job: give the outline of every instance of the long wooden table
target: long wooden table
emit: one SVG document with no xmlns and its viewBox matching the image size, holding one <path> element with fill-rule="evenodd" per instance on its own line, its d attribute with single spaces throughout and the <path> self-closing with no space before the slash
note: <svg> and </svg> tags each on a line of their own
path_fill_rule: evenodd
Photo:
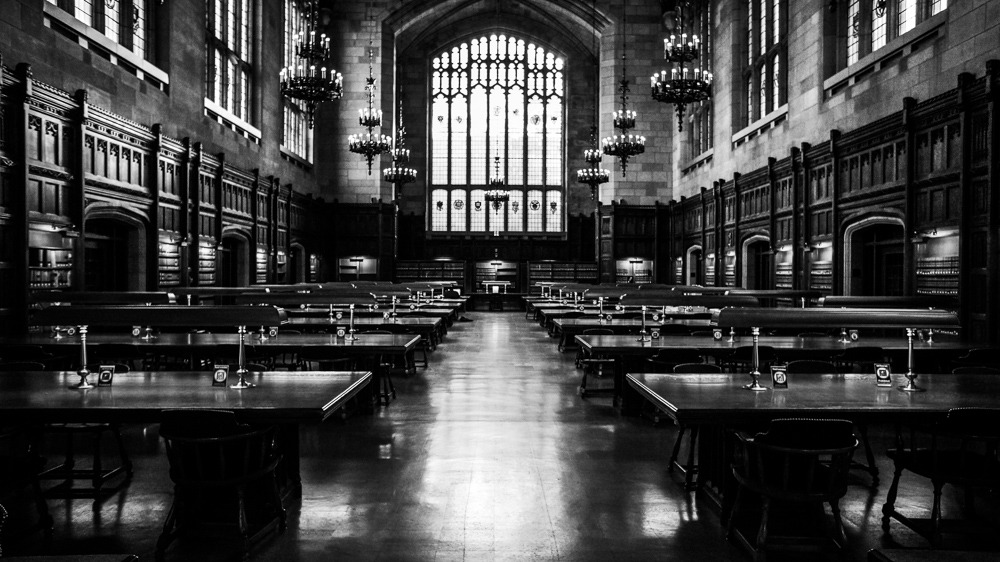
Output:
<svg viewBox="0 0 1000 562">
<path fill-rule="evenodd" d="M 621 405 L 626 412 L 628 404 L 622 404 L 624 365 L 627 358 L 652 356 L 663 350 L 694 350 L 703 355 L 723 358 L 739 347 L 751 345 L 753 340 L 748 337 L 737 337 L 731 344 L 726 336 L 719 340 L 705 336 L 669 336 L 641 343 L 635 335 L 576 335 L 576 339 L 586 356 L 600 355 L 618 358 L 614 389 L 615 405 Z M 759 345 L 773 347 L 781 360 L 812 359 L 838 354 L 851 347 L 870 346 L 880 347 L 892 356 L 903 357 L 907 351 L 908 343 L 906 338 L 873 337 L 863 338 L 855 342 L 843 343 L 835 337 L 812 337 L 760 336 Z M 919 364 L 928 365 L 932 361 L 940 362 L 956 357 L 971 348 L 972 344 L 955 340 L 937 340 L 932 343 L 914 341 L 914 355 L 920 358 Z"/>
<path fill-rule="evenodd" d="M 279 332 L 278 336 L 261 340 L 257 334 L 248 334 L 245 341 L 248 348 L 281 352 L 304 347 L 317 346 L 333 347 L 346 355 L 380 354 L 387 355 L 398 355 L 412 352 L 421 337 L 415 334 L 380 334 L 358 333 L 355 342 L 328 334 L 283 334 Z M 235 349 L 240 341 L 237 333 L 161 333 L 150 339 L 123 334 L 92 332 L 87 337 L 88 346 L 104 344 L 132 344 L 149 352 L 183 350 L 195 352 L 221 348 Z M 80 335 L 75 335 L 57 339 L 41 334 L 31 334 L 23 337 L 0 338 L 0 345 L 36 345 L 62 353 L 80 346 Z"/>
<path fill-rule="evenodd" d="M 248 355 L 289 354 L 307 347 L 324 347 L 338 355 L 362 359 L 367 368 L 374 370 L 380 369 L 377 358 L 383 356 L 399 358 L 399 364 L 413 365 L 413 352 L 422 337 L 417 334 L 381 334 L 357 333 L 354 341 L 329 334 L 282 334 L 261 340 L 257 334 L 248 334 L 245 341 Z M 199 364 L 200 360 L 236 362 L 240 335 L 233 333 L 162 333 L 150 339 L 115 333 L 89 333 L 87 339 L 88 353 L 101 344 L 131 344 L 147 354 L 186 358 L 188 364 L 194 366 Z M 79 335 L 56 339 L 47 335 L 33 334 L 22 337 L 0 338 L 0 347 L 7 345 L 37 345 L 57 356 L 66 358 L 66 363 L 76 366 L 80 339 Z"/>
<path fill-rule="evenodd" d="M 362 329 L 373 329 L 403 327 L 408 331 L 424 336 L 434 350 L 444 335 L 444 323 L 440 317 L 425 317 L 404 315 L 387 319 L 383 317 L 375 316 L 355 317 L 354 324 Z M 285 326 L 292 329 L 314 332 L 327 332 L 334 331 L 338 327 L 347 327 L 349 320 L 345 319 L 334 319 L 315 317 L 292 317 Z"/>
<path fill-rule="evenodd" d="M 399 306 L 396 310 L 398 317 L 439 317 L 445 322 L 445 326 L 451 325 L 457 317 L 457 308 L 443 307 L 421 307 L 411 311 L 408 307 Z M 319 317 L 328 318 L 330 314 L 330 308 L 316 307 L 303 308 L 286 308 L 289 318 L 298 317 Z M 379 305 L 379 308 L 371 310 L 355 308 L 354 313 L 355 318 L 364 317 L 382 317 L 384 312 L 392 310 L 390 305 Z M 333 313 L 341 312 L 345 320 L 349 318 L 350 310 L 345 307 L 333 307 Z"/>
<path fill-rule="evenodd" d="M 790 375 L 788 388 L 754 392 L 741 387 L 750 380 L 746 374 L 630 374 L 626 377 L 627 385 L 676 422 L 688 426 L 700 426 L 699 438 L 698 485 L 724 500 L 731 458 L 731 448 L 725 433 L 727 429 L 760 429 L 771 419 L 794 417 L 817 418 L 837 418 L 869 422 L 928 422 L 945 415 L 949 409 L 961 407 L 978 407 L 995 408 L 1000 401 L 1000 377 L 992 375 L 918 374 L 916 383 L 927 392 L 903 392 L 896 388 L 906 382 L 902 374 L 894 374 L 892 387 L 876 387 L 874 374 Z"/>
<path fill-rule="evenodd" d="M 290 372 L 252 372 L 246 378 L 257 387 L 246 389 L 234 389 L 229 386 L 213 386 L 211 371 L 172 371 L 115 373 L 112 386 L 96 386 L 96 373 L 89 376 L 94 388 L 87 390 L 71 389 L 81 378 L 73 371 L 24 371 L 20 372 L 0 372 L 0 423 L 22 424 L 31 423 L 115 422 L 120 423 L 157 423 L 164 410 L 181 408 L 232 410 L 242 423 L 273 424 L 280 426 L 284 459 L 293 488 L 300 487 L 298 427 L 302 423 L 321 423 L 333 415 L 352 398 L 371 388 L 372 373 L 359 371 L 343 372 L 304 371 Z M 230 373 L 230 384 L 234 379 L 235 373 Z"/>
<path fill-rule="evenodd" d="M 558 347 L 560 352 L 570 347 L 576 335 L 581 335 L 586 329 L 602 328 L 611 330 L 615 335 L 636 334 L 644 325 L 648 331 L 664 329 L 669 330 L 671 326 L 680 326 L 690 330 L 710 328 L 711 320 L 707 318 L 702 318 L 697 315 L 680 315 L 671 317 L 667 322 L 648 320 L 644 323 L 641 319 L 631 318 L 616 318 L 610 321 L 602 320 L 596 316 L 589 316 L 574 318 L 556 318 L 552 320 L 553 330 L 560 339 Z M 695 316 L 694 318 L 684 316 Z"/>
</svg>

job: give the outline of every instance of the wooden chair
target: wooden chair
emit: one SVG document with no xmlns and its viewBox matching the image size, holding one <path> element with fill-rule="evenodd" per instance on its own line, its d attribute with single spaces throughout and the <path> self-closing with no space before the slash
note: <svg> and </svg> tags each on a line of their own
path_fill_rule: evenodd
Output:
<svg viewBox="0 0 1000 562">
<path fill-rule="evenodd" d="M 351 357 L 345 356 L 335 347 L 317 346 L 307 346 L 301 348 L 298 353 L 298 357 L 299 363 L 298 368 L 302 370 L 353 370 L 355 367 L 354 361 Z"/>
<path fill-rule="evenodd" d="M 647 369 L 645 372 L 675 372 L 674 367 L 679 364 L 702 363 L 703 359 L 697 349 L 663 349 L 653 356 L 646 359 Z M 653 367 L 657 370 L 648 370 Z"/>
<path fill-rule="evenodd" d="M 738 486 L 727 526 L 727 537 L 735 538 L 751 551 L 755 560 L 763 560 L 768 549 L 823 550 L 831 543 L 841 549 L 845 539 L 838 501 L 846 494 L 847 478 L 851 457 L 858 443 L 849 420 L 778 419 L 771 422 L 766 432 L 753 436 L 738 432 L 732 470 Z M 782 537 L 775 535 L 769 523 L 771 505 L 775 501 L 794 504 L 817 505 L 821 514 L 823 502 L 830 504 L 835 526 L 827 537 Z M 751 542 L 735 531 L 746 492 L 759 495 L 761 500 L 760 519 L 755 541 Z M 820 527 L 829 527 L 824 520 Z"/>
<path fill-rule="evenodd" d="M 581 396 L 585 398 L 588 394 L 605 393 L 613 392 L 613 388 L 588 389 L 587 384 L 588 376 L 592 374 L 600 378 L 605 376 L 605 370 L 610 371 L 613 376 L 616 365 L 614 358 L 597 355 L 589 357 L 584 357 L 581 346 L 578 351 L 577 365 L 582 368 L 583 373 L 580 385 L 578 390 Z M 608 328 L 590 328 L 583 331 L 583 335 L 613 335 L 614 331 Z"/>
<path fill-rule="evenodd" d="M 0 372 L 34 371 L 41 371 L 46 369 L 45 365 L 43 363 L 35 361 L 16 361 L 12 362 L 6 362 L 0 363 Z"/>
<path fill-rule="evenodd" d="M 136 369 L 143 365 L 146 356 L 136 344 L 122 344 L 106 343 L 93 346 L 92 352 L 92 356 L 95 362 L 100 363 L 116 363 L 128 365 L 130 369 Z"/>
<path fill-rule="evenodd" d="M 855 422 L 855 426 L 866 457 L 866 463 L 852 461 L 852 468 L 857 468 L 869 473 L 872 478 L 872 485 L 877 486 L 879 482 L 879 472 L 868 435 L 868 425 L 864 422 Z M 786 373 L 790 375 L 808 375 L 837 373 L 839 368 L 833 363 L 828 361 L 808 360 L 799 360 L 790 362 L 786 366 Z"/>
<path fill-rule="evenodd" d="M 753 345 L 744 345 L 737 347 L 727 356 L 722 359 L 723 366 L 733 372 L 740 370 L 749 370 L 752 363 Z M 758 345 L 758 363 L 762 373 L 771 364 L 776 360 L 776 351 L 772 346 L 762 345 Z"/>
<path fill-rule="evenodd" d="M 789 375 L 796 374 L 832 374 L 838 372 L 837 366 L 833 363 L 828 361 L 814 360 L 797 360 L 786 363 L 786 371 Z"/>
<path fill-rule="evenodd" d="M 695 458 L 697 449 L 698 425 L 688 426 L 678 422 L 678 433 L 675 439 L 668 465 L 668 472 L 672 472 L 675 468 L 679 469 L 684 476 L 684 487 L 686 491 L 696 490 L 698 486 L 694 479 L 697 469 Z M 715 373 L 721 373 L 722 369 L 718 365 L 698 362 L 680 363 L 673 366 L 672 372 L 685 374 L 696 373 L 710 374 Z M 683 465 L 678 460 L 685 434 L 688 434 L 688 449 L 687 460 Z"/>
<path fill-rule="evenodd" d="M 688 326 L 681 324 L 675 324 L 667 323 L 659 326 L 653 325 L 648 325 L 646 329 L 658 329 L 661 336 L 688 336 L 691 332 Z"/>
<path fill-rule="evenodd" d="M 40 530 L 49 536 L 53 526 L 53 521 L 44 498 L 38 476 L 39 471 L 44 461 L 38 455 L 36 446 L 37 436 L 36 429 L 32 427 L 10 426 L 0 428 L 0 501 L 10 505 L 33 504 L 36 517 L 34 523 L 28 523 L 25 518 L 19 518 L 19 528 L 8 529 L 8 535 L 19 534 Z M 7 514 L 0 505 L 0 528 Z"/>
<path fill-rule="evenodd" d="M 954 361 L 955 366 L 970 366 L 1000 368 L 1000 348 L 992 347 L 988 348 L 972 348 L 963 356 Z"/>
<path fill-rule="evenodd" d="M 276 445 L 276 433 L 274 427 L 254 428 L 238 424 L 234 412 L 206 410 L 169 410 L 163 412 L 159 433 L 165 443 L 171 479 L 174 483 L 174 497 L 155 550 L 156 559 L 161 560 L 170 543 L 181 535 L 199 535 L 215 540 L 226 534 L 237 537 L 240 552 L 244 560 L 248 559 L 251 546 L 271 530 L 285 531 L 286 515 L 281 501 L 275 472 L 281 457 Z"/>
<path fill-rule="evenodd" d="M 972 518 L 975 514 L 975 490 L 990 491 L 1000 487 L 1000 460 L 997 455 L 1000 445 L 1000 409 L 956 408 L 948 412 L 946 419 L 936 424 L 912 426 L 905 430 L 902 426 L 897 426 L 897 444 L 887 453 L 894 463 L 894 475 L 883 509 L 882 527 L 885 533 L 889 532 L 891 519 L 896 519 L 928 540 L 935 548 L 940 546 L 944 532 L 998 534 L 998 527 Z M 897 511 L 895 506 L 899 484 L 903 471 L 907 471 L 930 480 L 933 487 L 933 503 L 929 519 L 920 520 L 905 516 Z M 971 517 L 965 519 L 946 519 L 942 517 L 941 497 L 943 488 L 947 483 L 965 489 L 964 512 Z"/>
<path fill-rule="evenodd" d="M 843 352 L 832 357 L 834 361 L 839 367 L 841 372 L 874 372 L 873 363 L 885 362 L 886 354 L 883 348 L 876 346 L 854 346 L 845 348 Z"/>
<path fill-rule="evenodd" d="M 952 369 L 952 374 L 1000 374 L 1000 369 L 986 366 L 964 366 Z"/>
<path fill-rule="evenodd" d="M 707 363 L 681 363 L 674 366 L 673 371 L 675 373 L 689 373 L 702 374 L 721 373 L 723 369 L 718 365 Z"/>
</svg>

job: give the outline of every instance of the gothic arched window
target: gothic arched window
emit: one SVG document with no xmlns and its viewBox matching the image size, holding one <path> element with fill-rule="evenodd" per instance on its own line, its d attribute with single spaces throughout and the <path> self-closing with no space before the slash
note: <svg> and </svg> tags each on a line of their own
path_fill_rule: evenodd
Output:
<svg viewBox="0 0 1000 562">
<path fill-rule="evenodd" d="M 559 233 L 564 232 L 564 60 L 540 46 L 514 37 L 492 34 L 461 43 L 443 52 L 432 61 L 430 110 L 431 114 L 430 181 L 428 204 L 429 227 L 432 232 L 488 233 L 493 232 L 528 234 Z M 509 198 L 507 202 L 494 205 L 485 200 L 490 180 L 497 175 L 494 162 L 495 157 L 500 157 L 499 176 L 506 181 Z"/>
</svg>

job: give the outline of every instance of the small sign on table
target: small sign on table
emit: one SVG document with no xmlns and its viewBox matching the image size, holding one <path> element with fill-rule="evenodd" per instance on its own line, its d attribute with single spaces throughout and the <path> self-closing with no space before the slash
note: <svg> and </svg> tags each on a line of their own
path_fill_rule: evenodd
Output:
<svg viewBox="0 0 1000 562">
<path fill-rule="evenodd" d="M 214 365 L 214 368 L 212 382 L 213 386 L 220 386 L 225 387 L 227 384 L 229 368 L 229 365 Z"/>
<path fill-rule="evenodd" d="M 874 364 L 876 379 L 876 384 L 880 387 L 890 387 L 892 386 L 890 365 L 883 363 L 876 363 Z"/>
<path fill-rule="evenodd" d="M 772 380 L 773 388 L 778 389 L 785 389 L 788 385 L 787 374 L 785 365 L 773 365 L 771 368 Z"/>
<path fill-rule="evenodd" d="M 112 385 L 115 369 L 115 365 L 100 365 L 99 367 L 98 386 L 110 386 Z"/>
</svg>

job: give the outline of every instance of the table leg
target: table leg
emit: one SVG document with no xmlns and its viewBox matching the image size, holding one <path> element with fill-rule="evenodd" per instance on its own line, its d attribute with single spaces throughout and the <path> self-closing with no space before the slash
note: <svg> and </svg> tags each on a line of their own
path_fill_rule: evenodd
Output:
<svg viewBox="0 0 1000 562">
<path fill-rule="evenodd" d="M 293 495 L 301 493 L 300 454 L 299 433 L 299 423 L 286 423 L 279 426 L 279 439 L 282 455 L 279 477 L 279 491 L 283 500 Z"/>
</svg>

